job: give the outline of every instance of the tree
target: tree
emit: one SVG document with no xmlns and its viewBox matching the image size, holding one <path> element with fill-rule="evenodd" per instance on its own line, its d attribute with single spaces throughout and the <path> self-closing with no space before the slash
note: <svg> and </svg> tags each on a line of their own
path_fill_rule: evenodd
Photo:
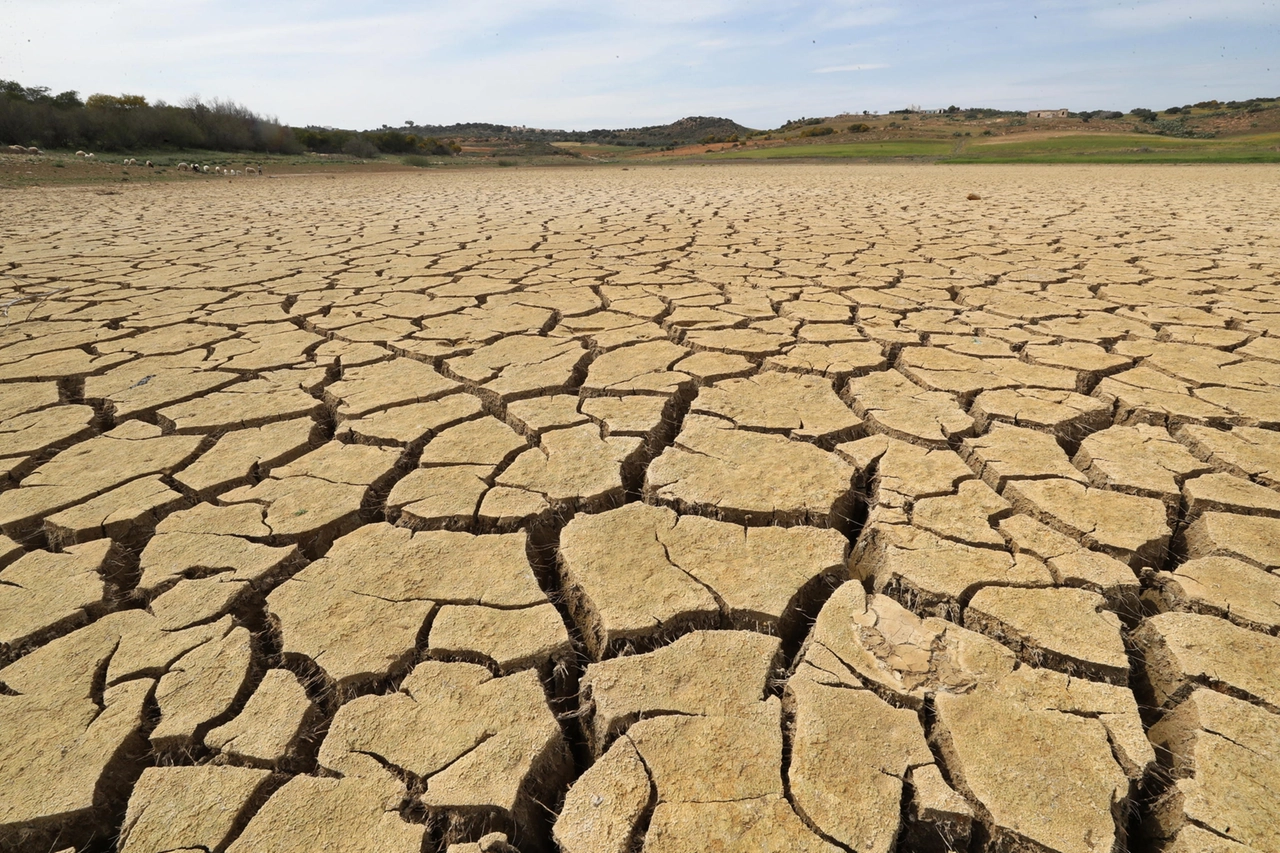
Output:
<svg viewBox="0 0 1280 853">
<path fill-rule="evenodd" d="M 91 109 L 109 109 L 132 110 L 148 107 L 148 102 L 144 96 L 124 94 L 116 96 L 98 93 L 90 96 L 85 102 L 85 106 Z"/>
<path fill-rule="evenodd" d="M 1144 122 L 1155 122 L 1157 115 L 1155 111 L 1145 108 L 1134 108 L 1130 113 Z"/>
</svg>

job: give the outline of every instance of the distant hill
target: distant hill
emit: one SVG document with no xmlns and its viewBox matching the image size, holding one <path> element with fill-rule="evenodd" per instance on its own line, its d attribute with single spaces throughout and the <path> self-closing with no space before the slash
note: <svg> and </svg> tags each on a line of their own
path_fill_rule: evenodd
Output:
<svg viewBox="0 0 1280 853">
<path fill-rule="evenodd" d="M 504 140 L 545 143 L 567 141 L 659 146 L 675 143 L 691 143 L 710 136 L 723 138 L 750 133 L 751 129 L 727 118 L 699 116 L 691 116 L 663 125 L 614 129 L 595 129 L 587 131 L 572 131 L 500 125 L 491 123 L 471 122 L 448 125 L 413 125 L 398 129 L 425 137 Z"/>
<path fill-rule="evenodd" d="M 752 130 L 728 118 L 697 116 L 683 118 L 666 125 L 627 129 L 618 133 L 660 139 L 666 141 L 673 141 L 677 140 L 692 141 L 698 138 L 710 135 L 720 136 L 745 135 Z"/>
</svg>

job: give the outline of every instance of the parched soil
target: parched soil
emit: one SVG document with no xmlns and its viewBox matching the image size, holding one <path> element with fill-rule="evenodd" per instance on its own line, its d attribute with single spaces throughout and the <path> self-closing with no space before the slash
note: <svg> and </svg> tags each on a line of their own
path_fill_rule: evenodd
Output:
<svg viewBox="0 0 1280 853">
<path fill-rule="evenodd" d="M 0 850 L 682 853 L 722 851 L 1267 853 L 1280 846 L 1280 175 L 1264 167 L 690 167 L 359 175 L 6 191 L 0 245 Z"/>
</svg>

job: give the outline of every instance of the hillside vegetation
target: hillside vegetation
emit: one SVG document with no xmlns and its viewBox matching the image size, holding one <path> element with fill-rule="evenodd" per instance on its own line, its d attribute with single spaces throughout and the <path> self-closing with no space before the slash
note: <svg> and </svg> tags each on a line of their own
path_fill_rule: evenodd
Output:
<svg viewBox="0 0 1280 853">
<path fill-rule="evenodd" d="M 267 153 L 292 153 L 302 151 L 290 130 L 273 119 L 264 117 L 233 101 L 214 100 L 207 103 L 194 97 L 177 106 L 160 101 L 151 104 L 142 95 L 92 95 L 83 101 L 75 90 L 54 95 L 47 87 L 25 87 L 14 81 L 0 80 L 0 142 L 43 148 L 91 148 L 116 151 L 159 148 L 253 151 Z"/>
<path fill-rule="evenodd" d="M 68 151 L 79 149 L 146 155 L 157 163 L 201 153 L 203 163 L 213 154 L 323 158 L 312 162 L 381 163 L 385 166 L 416 168 L 489 164 L 499 166 L 683 159 L 905 159 L 951 162 L 1280 162 L 1280 98 L 1257 98 L 1245 101 L 1206 101 L 1158 110 L 1138 107 L 1127 112 L 1091 110 L 1043 120 L 1007 110 L 950 107 L 941 111 L 897 110 L 885 115 L 855 114 L 790 119 L 774 129 L 756 130 L 724 117 L 690 116 L 664 125 L 571 131 L 476 122 L 441 125 L 412 122 L 366 130 L 314 126 L 290 127 L 232 101 L 189 99 L 176 106 L 134 94 L 93 94 L 83 100 L 75 90 L 55 94 L 49 89 L 0 80 L 0 144 Z"/>
</svg>

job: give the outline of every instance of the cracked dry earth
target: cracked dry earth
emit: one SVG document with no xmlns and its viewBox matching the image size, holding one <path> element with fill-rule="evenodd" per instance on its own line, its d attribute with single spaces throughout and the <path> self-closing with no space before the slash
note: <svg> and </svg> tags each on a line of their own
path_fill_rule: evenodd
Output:
<svg viewBox="0 0 1280 853">
<path fill-rule="evenodd" d="M 0 347 L 0 850 L 682 853 L 720 851 L 1268 853 L 1280 847 L 1280 176 L 1266 168 L 761 167 L 396 175 L 133 187 L 111 196 L 74 188 L 9 192 L 0 233 L 5 302 L 27 284 L 64 288 L 49 298 L 11 307 Z"/>
</svg>

